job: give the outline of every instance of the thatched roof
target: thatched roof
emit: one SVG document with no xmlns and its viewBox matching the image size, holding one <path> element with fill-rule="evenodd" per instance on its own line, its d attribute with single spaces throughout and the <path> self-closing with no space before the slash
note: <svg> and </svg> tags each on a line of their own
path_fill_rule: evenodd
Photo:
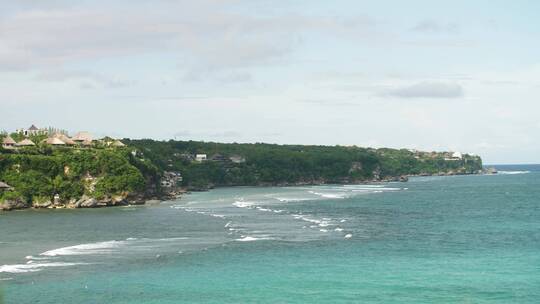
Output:
<svg viewBox="0 0 540 304">
<path fill-rule="evenodd" d="M 65 145 L 65 142 L 64 142 L 58 138 L 54 137 L 52 137 L 45 139 L 43 142 L 50 145 Z"/>
<path fill-rule="evenodd" d="M 70 145 L 74 145 L 77 143 L 70 138 L 64 134 L 60 133 L 56 133 L 51 137 L 54 137 L 59 139 L 65 143 L 65 144 Z"/>
<path fill-rule="evenodd" d="M 38 131 L 39 130 L 33 123 L 28 130 L 31 131 Z"/>
<path fill-rule="evenodd" d="M 113 141 L 112 146 L 117 147 L 123 147 L 127 146 L 125 144 L 118 140 L 114 141 L 114 143 Z"/>
<path fill-rule="evenodd" d="M 2 143 L 5 145 L 15 145 L 16 143 L 16 141 L 10 136 L 8 136 L 4 138 Z"/>
<path fill-rule="evenodd" d="M 89 146 L 91 146 L 93 144 L 91 140 L 84 140 L 83 142 L 82 140 L 82 145 Z"/>
<path fill-rule="evenodd" d="M 15 145 L 19 146 L 35 146 L 35 143 L 29 139 L 25 139 Z"/>
<path fill-rule="evenodd" d="M 5 183 L 0 181 L 0 189 L 11 189 L 13 188 L 9 185 Z"/>
<path fill-rule="evenodd" d="M 93 139 L 93 136 L 88 132 L 79 132 L 71 139 L 74 141 L 79 142 L 90 141 L 90 143 Z"/>
</svg>

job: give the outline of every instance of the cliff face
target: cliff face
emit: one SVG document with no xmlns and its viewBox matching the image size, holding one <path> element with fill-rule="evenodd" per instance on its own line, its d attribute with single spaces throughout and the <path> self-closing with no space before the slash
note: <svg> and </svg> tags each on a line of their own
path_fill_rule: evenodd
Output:
<svg viewBox="0 0 540 304">
<path fill-rule="evenodd" d="M 132 155 L 128 149 L 122 148 L 96 149 L 47 149 L 33 148 L 14 152 L 6 152 L 0 153 L 0 180 L 10 185 L 12 189 L 0 191 L 0 210 L 7 210 L 31 207 L 40 208 L 78 208 L 123 205 L 131 203 L 142 203 L 146 197 L 156 196 L 156 185 L 159 181 L 159 170 L 151 164 Z"/>
<path fill-rule="evenodd" d="M 37 208 L 89 208 L 143 203 L 148 199 L 156 199 L 175 196 L 185 190 L 204 190 L 218 186 L 271 186 L 306 185 L 336 183 L 355 183 L 385 181 L 406 181 L 408 176 L 474 174 L 482 171 L 482 162 L 479 156 L 446 152 L 424 152 L 390 149 L 375 149 L 354 147 L 300 146 L 257 144 L 221 144 L 215 143 L 141 140 L 129 142 L 130 147 L 99 149 L 95 148 L 85 149 L 66 148 L 46 149 L 42 147 L 12 151 L 0 151 L 0 180 L 10 185 L 13 189 L 0 191 L 0 210 L 7 210 L 32 207 Z M 197 160 L 194 154 L 206 154 L 208 160 Z"/>
<path fill-rule="evenodd" d="M 335 183 L 357 183 L 371 181 L 405 180 L 412 175 L 446 175 L 478 173 L 482 168 L 482 162 L 479 156 L 447 152 L 425 152 L 391 149 L 376 149 L 355 147 L 252 144 L 228 144 L 187 141 L 171 141 L 163 142 L 148 140 L 133 140 L 129 143 L 141 151 L 161 169 L 179 172 L 183 175 L 183 187 L 194 190 L 203 190 L 216 186 L 259 185 L 293 185 Z M 204 161 L 197 160 L 196 155 L 205 155 L 208 160 Z"/>
</svg>

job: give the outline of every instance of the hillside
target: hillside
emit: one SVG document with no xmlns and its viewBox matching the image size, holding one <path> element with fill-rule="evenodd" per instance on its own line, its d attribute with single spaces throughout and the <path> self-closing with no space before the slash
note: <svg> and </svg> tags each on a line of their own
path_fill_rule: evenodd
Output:
<svg viewBox="0 0 540 304">
<path fill-rule="evenodd" d="M 35 147 L 28 147 L 15 150 L 0 149 L 0 180 L 12 187 L 9 191 L 0 191 L 0 209 L 9 209 L 31 207 L 67 207 L 71 208 L 104 206 L 143 202 L 145 198 L 155 195 L 160 177 L 159 170 L 149 162 L 134 157 L 128 148 L 81 148 L 53 147 L 42 145 Z"/>
<path fill-rule="evenodd" d="M 109 206 L 142 203 L 147 199 L 158 199 L 178 194 L 180 189 L 195 190 L 206 190 L 214 187 L 233 186 L 279 186 L 336 183 L 354 183 L 388 181 L 405 181 L 411 175 L 440 175 L 473 174 L 482 171 L 481 157 L 464 154 L 456 156 L 449 152 L 419 152 L 406 150 L 362 148 L 358 147 L 257 144 L 231 144 L 191 141 L 124 140 L 126 146 L 116 147 L 96 143 L 91 147 L 55 147 L 45 144 L 14 149 L 0 149 L 0 181 L 9 185 L 11 189 L 0 191 L 0 209 L 35 208 L 75 208 Z"/>
<path fill-rule="evenodd" d="M 163 171 L 177 171 L 183 174 L 183 186 L 189 189 L 205 189 L 217 186 L 260 185 L 285 185 L 335 183 L 357 183 L 371 181 L 406 180 L 406 176 L 417 175 L 439 175 L 472 174 L 482 171 L 482 161 L 480 157 L 466 154 L 454 159 L 451 152 L 414 152 L 407 150 L 362 148 L 358 147 L 330 146 L 281 145 L 269 144 L 231 144 L 191 141 L 124 140 L 128 145 L 135 147 Z M 207 160 L 198 162 L 195 158 L 197 154 L 207 155 Z"/>
</svg>

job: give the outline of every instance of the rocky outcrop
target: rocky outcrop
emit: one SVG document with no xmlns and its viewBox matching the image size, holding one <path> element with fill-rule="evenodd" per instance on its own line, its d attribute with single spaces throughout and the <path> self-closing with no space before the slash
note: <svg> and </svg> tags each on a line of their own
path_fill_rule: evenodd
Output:
<svg viewBox="0 0 540 304">
<path fill-rule="evenodd" d="M 5 200 L 0 202 L 0 210 L 4 210 L 6 211 L 18 209 L 23 209 L 28 208 L 31 206 L 29 204 L 19 199 L 15 199 L 11 200 Z"/>
<path fill-rule="evenodd" d="M 32 202 L 32 207 L 35 208 L 50 208 L 53 204 L 54 203 L 50 200 L 46 200 L 44 201 L 36 201 Z"/>
</svg>

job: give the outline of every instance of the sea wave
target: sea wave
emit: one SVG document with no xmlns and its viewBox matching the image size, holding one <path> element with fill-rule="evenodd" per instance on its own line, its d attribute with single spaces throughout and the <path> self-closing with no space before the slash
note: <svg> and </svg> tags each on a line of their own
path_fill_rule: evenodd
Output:
<svg viewBox="0 0 540 304">
<path fill-rule="evenodd" d="M 244 201 L 237 201 L 232 204 L 232 205 L 240 208 L 250 208 L 256 203 Z"/>
<path fill-rule="evenodd" d="M 0 266 L 0 273 L 4 272 L 7 273 L 23 273 L 40 271 L 44 268 L 49 267 L 63 267 L 79 265 L 85 265 L 88 263 L 77 263 L 55 262 L 48 263 L 38 263 L 18 264 L 4 265 Z"/>
<path fill-rule="evenodd" d="M 54 249 L 39 254 L 42 256 L 61 256 L 76 255 L 99 254 L 107 254 L 112 252 L 116 248 L 123 246 L 125 246 L 127 241 L 107 241 L 103 242 L 91 243 L 86 244 L 82 244 Z"/>
<path fill-rule="evenodd" d="M 529 171 L 498 171 L 498 174 L 509 175 L 523 174 L 527 174 L 531 172 Z"/>
<path fill-rule="evenodd" d="M 346 197 L 346 193 L 327 193 L 312 191 L 308 191 L 309 193 L 325 198 L 339 199 L 343 199 Z"/>
<path fill-rule="evenodd" d="M 247 236 L 243 236 L 235 241 L 246 242 L 262 240 L 273 240 L 273 238 L 267 237 L 257 237 Z"/>
</svg>

